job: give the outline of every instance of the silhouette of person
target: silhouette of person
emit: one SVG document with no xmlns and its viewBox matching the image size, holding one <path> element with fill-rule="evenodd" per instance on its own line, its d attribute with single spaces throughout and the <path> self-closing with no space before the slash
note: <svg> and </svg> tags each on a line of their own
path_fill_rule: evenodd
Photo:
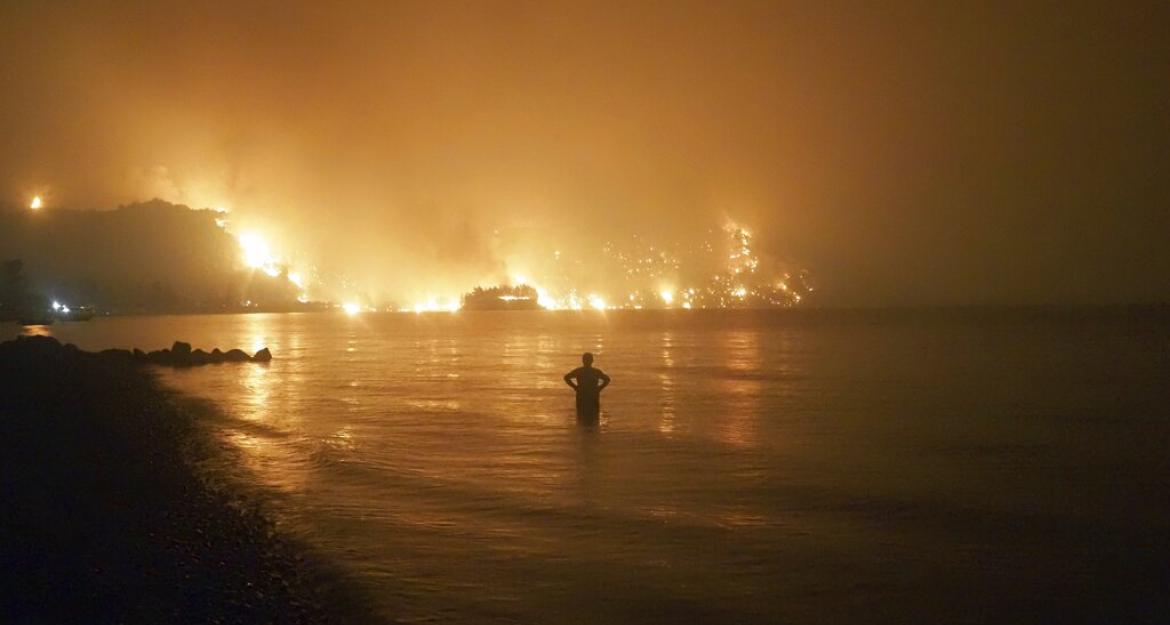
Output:
<svg viewBox="0 0 1170 625">
<path fill-rule="evenodd" d="M 576 406 L 578 418 L 598 418 L 600 409 L 600 392 L 611 383 L 610 377 L 602 371 L 592 366 L 594 356 L 587 352 L 582 355 L 583 366 L 566 373 L 563 380 L 576 391 Z"/>
</svg>

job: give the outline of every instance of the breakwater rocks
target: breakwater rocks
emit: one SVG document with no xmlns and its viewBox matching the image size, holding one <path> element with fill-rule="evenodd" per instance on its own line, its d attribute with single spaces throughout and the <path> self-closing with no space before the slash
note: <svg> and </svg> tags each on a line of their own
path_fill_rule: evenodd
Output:
<svg viewBox="0 0 1170 625">
<path fill-rule="evenodd" d="M 264 348 L 250 356 L 240 349 L 231 349 L 226 352 L 216 348 L 209 352 L 199 349 L 193 349 L 189 343 L 176 341 L 171 348 L 147 352 L 137 349 L 109 349 L 98 352 L 84 352 L 72 344 L 61 344 L 56 338 L 39 336 L 27 336 L 11 341 L 0 343 L 0 358 L 9 350 L 21 352 L 25 356 L 29 355 L 47 359 L 69 356 L 84 356 L 103 359 L 113 362 L 150 364 L 175 367 L 187 367 L 226 363 L 268 363 L 273 359 L 269 348 Z"/>
</svg>

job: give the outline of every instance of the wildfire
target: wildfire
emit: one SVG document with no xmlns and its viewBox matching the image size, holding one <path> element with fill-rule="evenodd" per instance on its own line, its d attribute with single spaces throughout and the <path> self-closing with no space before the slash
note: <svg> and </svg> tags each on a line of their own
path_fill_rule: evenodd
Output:
<svg viewBox="0 0 1170 625">
<path fill-rule="evenodd" d="M 462 306 L 461 302 L 457 299 L 453 298 L 449 299 L 445 302 L 440 302 L 439 298 L 432 298 L 415 304 L 412 309 L 415 313 L 434 312 L 448 312 L 453 313 L 459 311 Z"/>
<path fill-rule="evenodd" d="M 619 281 L 612 290 L 581 293 L 571 286 L 562 290 L 555 287 L 594 279 L 592 273 L 583 275 L 577 267 L 582 264 L 557 251 L 546 268 L 525 266 L 524 275 L 513 273 L 512 284 L 531 286 L 536 292 L 538 305 L 549 310 L 676 308 L 690 309 L 716 308 L 792 307 L 813 290 L 804 271 L 786 273 L 770 269 L 771 265 L 762 261 L 754 248 L 752 232 L 739 224 L 729 223 L 720 230 L 712 230 L 713 237 L 695 246 L 679 243 L 661 246 L 635 234 L 625 241 L 609 241 L 601 248 L 601 257 L 588 266 L 605 275 L 617 276 Z"/>
<path fill-rule="evenodd" d="M 270 277 L 277 277 L 287 270 L 287 265 L 279 260 L 273 253 L 266 239 L 260 234 L 254 231 L 245 231 L 236 237 L 242 253 L 244 263 L 247 267 L 260 270 Z M 285 277 L 301 291 L 297 299 L 302 302 L 310 301 L 306 292 L 306 281 L 302 273 L 296 272 L 288 272 Z M 226 220 L 222 225 L 219 218 L 216 223 L 226 230 Z"/>
</svg>

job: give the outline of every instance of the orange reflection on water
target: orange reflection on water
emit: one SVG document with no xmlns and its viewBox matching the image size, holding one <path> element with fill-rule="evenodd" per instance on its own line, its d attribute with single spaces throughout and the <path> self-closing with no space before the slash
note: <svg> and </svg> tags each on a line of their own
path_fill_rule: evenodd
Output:
<svg viewBox="0 0 1170 625">
<path fill-rule="evenodd" d="M 663 369 L 658 375 L 660 387 L 662 392 L 662 410 L 658 428 L 659 432 L 669 435 L 675 430 L 675 410 L 674 405 L 675 399 L 674 378 L 672 370 L 674 366 L 674 360 L 672 356 L 673 338 L 671 332 L 664 332 L 662 336 L 662 349 L 661 354 Z"/>
<path fill-rule="evenodd" d="M 761 376 L 761 348 L 759 331 L 741 330 L 729 332 L 723 342 L 724 365 L 727 371 L 720 384 L 722 392 L 728 399 L 727 411 L 721 418 L 719 431 L 722 441 L 738 446 L 755 446 L 758 442 L 758 421 L 764 388 Z"/>
</svg>

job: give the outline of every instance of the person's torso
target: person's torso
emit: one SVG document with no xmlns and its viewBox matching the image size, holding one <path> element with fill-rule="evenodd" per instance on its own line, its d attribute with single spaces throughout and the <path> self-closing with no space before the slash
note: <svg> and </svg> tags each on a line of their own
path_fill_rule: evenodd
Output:
<svg viewBox="0 0 1170 625">
<path fill-rule="evenodd" d="M 596 392 L 600 382 L 600 371 L 591 367 L 581 367 L 576 370 L 576 377 L 578 389 L 585 392 Z"/>
</svg>

